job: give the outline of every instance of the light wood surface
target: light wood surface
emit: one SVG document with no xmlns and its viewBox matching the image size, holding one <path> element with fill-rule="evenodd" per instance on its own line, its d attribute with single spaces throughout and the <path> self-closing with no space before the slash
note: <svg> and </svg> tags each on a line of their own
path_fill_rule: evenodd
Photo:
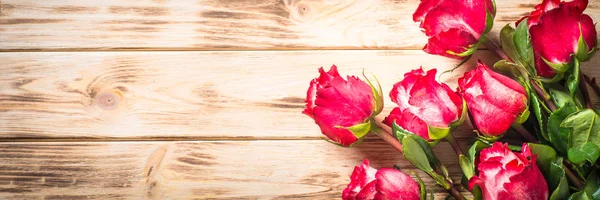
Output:
<svg viewBox="0 0 600 200">
<path fill-rule="evenodd" d="M 421 49 L 428 39 L 420 31 L 419 24 L 412 21 L 412 15 L 420 0 L 247 0 L 243 1 L 217 0 L 188 1 L 184 0 L 134 0 L 72 1 L 2 0 L 0 4 L 0 49 L 9 50 L 46 50 L 50 49 L 77 50 L 85 49 L 104 50 L 119 49 L 123 50 L 138 49 L 312 49 L 363 49 L 367 48 L 388 49 Z M 492 35 L 495 39 L 500 29 L 507 23 L 513 23 L 523 15 L 531 11 L 542 0 L 497 0 L 497 15 Z M 591 1 L 587 11 L 595 19 L 600 19 L 599 2 Z"/>
<path fill-rule="evenodd" d="M 77 138 L 86 137 L 95 138 L 138 139 L 184 137 L 198 137 L 204 139 L 234 138 L 249 139 L 257 137 L 276 138 L 290 138 L 321 137 L 320 131 L 311 119 L 301 113 L 305 105 L 305 96 L 310 80 L 318 76 L 317 68 L 322 66 L 327 69 L 335 62 L 342 74 L 362 76 L 362 70 L 377 76 L 384 88 L 387 108 L 385 114 L 394 106 L 388 97 L 391 86 L 410 70 L 421 65 L 427 68 L 437 67 L 441 70 L 452 68 L 455 62 L 446 58 L 427 55 L 423 51 L 276 51 L 190 52 L 107 52 L 85 53 L 70 52 L 62 53 L 0 53 L 0 71 L 4 72 L 0 79 L 0 112 L 0 121 L 0 138 Z M 482 51 L 479 56 L 491 60 L 495 57 L 487 51 Z M 459 73 L 442 77 L 451 83 Z"/>
<path fill-rule="evenodd" d="M 427 69 L 438 68 L 439 72 L 452 68 L 458 61 L 420 52 L 427 39 L 411 19 L 419 0 L 249 0 L 245 1 L 209 0 L 188 1 L 178 0 L 115 0 L 93 1 L 63 0 L 0 0 L 0 199 L 339 199 L 354 166 L 367 157 L 376 168 L 396 166 L 417 173 L 435 193 L 436 199 L 442 199 L 447 195 L 431 179 L 411 166 L 401 155 L 375 137 L 370 137 L 356 148 L 343 148 L 327 143 L 311 119 L 301 114 L 309 81 L 318 75 L 317 68 L 337 65 L 342 75 L 361 75 L 362 71 L 376 75 L 383 86 L 386 107 L 382 115 L 386 115 L 394 106 L 387 96 L 392 84 L 400 80 L 404 73 L 421 66 Z M 512 23 L 533 9 L 538 0 L 497 0 L 498 12 L 492 38 L 497 39 L 497 31 L 507 23 Z M 455 89 L 458 78 L 479 58 L 489 65 L 498 59 L 488 50 L 480 50 L 465 67 L 439 78 Z M 460 172 L 455 155 L 447 144 L 442 143 L 434 149 L 458 185 Z M 583 64 L 585 74 L 600 78 L 600 57 Z M 473 135 L 466 122 L 457 132 L 460 144 L 466 147 Z M 592 0 L 586 12 L 596 20 L 600 19 L 600 5 Z"/>
<path fill-rule="evenodd" d="M 0 143 L 0 199 L 190 199 L 194 198 L 205 199 L 339 199 L 341 192 L 347 184 L 349 174 L 357 163 L 368 157 L 374 167 L 391 167 L 396 165 L 408 173 L 414 172 L 424 179 L 427 185 L 435 185 L 427 175 L 417 170 L 392 148 L 377 140 L 366 141 L 357 148 L 347 148 L 334 146 L 324 141 L 305 140 L 287 141 L 262 141 L 175 142 L 87 142 L 51 143 Z M 454 163 L 455 155 L 441 157 L 442 162 L 449 163 L 450 173 L 455 175 L 459 173 L 458 168 Z M 448 144 L 442 144 L 435 150 L 438 154 L 452 150 Z M 430 187 L 439 198 L 446 197 L 440 187 Z"/>
</svg>

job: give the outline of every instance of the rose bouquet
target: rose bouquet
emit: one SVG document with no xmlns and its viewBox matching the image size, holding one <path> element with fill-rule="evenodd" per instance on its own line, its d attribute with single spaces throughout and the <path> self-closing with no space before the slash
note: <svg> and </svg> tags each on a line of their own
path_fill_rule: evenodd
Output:
<svg viewBox="0 0 600 200">
<path fill-rule="evenodd" d="M 436 80 L 437 70 L 415 69 L 405 74 L 403 79 L 394 84 L 389 96 L 396 105 L 386 117 L 379 116 L 383 109 L 383 92 L 376 78 L 371 80 L 365 77 L 364 81 L 354 76 L 341 77 L 335 64 L 327 71 L 320 67 L 318 77 L 311 81 L 307 93 L 305 114 L 313 119 L 323 133 L 332 143 L 347 147 L 358 146 L 369 132 L 377 135 L 403 154 L 406 160 L 429 176 L 455 199 L 466 199 L 453 183 L 444 164 L 439 161 L 432 149 L 441 141 L 449 142 L 457 155 L 463 175 L 462 183 L 475 199 L 600 199 L 600 108 L 594 107 L 591 95 L 600 95 L 600 89 L 594 78 L 587 77 L 581 70 L 580 63 L 590 60 L 597 49 L 597 34 L 594 22 L 584 11 L 588 5 L 588 0 L 575 0 L 564 2 L 557 0 L 544 0 L 528 15 L 502 28 L 499 34 L 500 41 L 494 41 L 488 35 L 493 26 L 496 9 L 494 0 L 422 0 L 413 16 L 429 39 L 423 50 L 428 53 L 461 60 L 460 68 L 479 47 L 487 47 L 502 59 L 489 66 L 478 60 L 477 66 L 460 77 L 456 90 Z M 366 158 L 361 165 L 356 166 L 342 195 L 342 199 L 426 199 L 429 192 L 419 177 L 415 180 L 397 168 L 373 169 Z M 471 124 L 476 133 L 469 148 L 465 152 L 454 138 L 453 131 L 466 121 Z M 502 138 L 508 130 L 518 133 L 523 140 L 519 143 L 507 143 Z"/>
</svg>

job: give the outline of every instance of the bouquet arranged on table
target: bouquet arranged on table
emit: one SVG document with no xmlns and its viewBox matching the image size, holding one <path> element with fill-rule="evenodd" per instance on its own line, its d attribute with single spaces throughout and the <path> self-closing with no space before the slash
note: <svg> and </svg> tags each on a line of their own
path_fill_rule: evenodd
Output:
<svg viewBox="0 0 600 200">
<path fill-rule="evenodd" d="M 441 141 L 449 142 L 458 156 L 463 175 L 462 184 L 478 199 L 600 199 L 600 109 L 593 106 L 590 95 L 600 95 L 600 87 L 581 71 L 580 63 L 588 61 L 597 50 L 597 34 L 593 20 L 583 13 L 588 4 L 588 0 L 574 0 L 567 2 L 556 0 L 544 0 L 528 15 L 517 21 L 513 27 L 509 24 L 500 29 L 500 42 L 495 42 L 486 35 L 491 30 L 496 12 L 495 2 L 491 0 L 422 0 L 413 16 L 429 39 L 423 50 L 428 53 L 462 60 L 462 66 L 480 46 L 484 46 L 498 54 L 502 59 L 489 66 L 478 60 L 476 67 L 458 79 L 458 88 L 454 90 L 445 84 L 436 81 L 437 70 L 415 69 L 405 74 L 403 79 L 395 84 L 389 94 L 396 107 L 383 119 L 378 117 L 383 108 L 383 92 L 376 79 L 363 81 L 355 76 L 341 77 L 335 65 L 327 71 L 320 67 L 318 77 L 311 81 L 307 94 L 305 114 L 312 118 L 332 143 L 348 147 L 359 145 L 368 133 L 374 133 L 401 152 L 408 161 L 428 175 L 455 199 L 467 199 L 456 188 L 445 167 L 431 150 Z M 342 195 L 342 199 L 427 199 L 428 191 L 419 177 L 416 181 L 398 168 L 373 169 L 366 158 L 360 165 L 356 166 Z M 466 120 L 470 122 L 477 136 L 469 149 L 463 150 L 454 138 L 452 131 Z M 502 142 L 503 135 L 511 129 L 523 138 L 523 143 L 513 144 Z"/>
</svg>

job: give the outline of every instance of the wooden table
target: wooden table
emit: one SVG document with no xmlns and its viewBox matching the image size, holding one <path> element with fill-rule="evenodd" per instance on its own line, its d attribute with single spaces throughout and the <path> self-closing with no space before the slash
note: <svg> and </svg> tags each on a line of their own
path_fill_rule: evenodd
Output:
<svg viewBox="0 0 600 200">
<path fill-rule="evenodd" d="M 450 69 L 457 61 L 424 53 L 420 50 L 427 40 L 411 17 L 419 0 L 310 0 L 303 1 L 285 0 L 202 0 L 190 1 L 168 0 L 105 0 L 101 1 L 51 0 L 0 0 L 0 199 L 332 199 L 339 199 L 354 166 L 367 157 L 376 168 L 397 165 L 406 171 L 415 171 L 435 192 L 438 199 L 446 194 L 424 174 L 415 169 L 398 153 L 375 137 L 371 137 L 357 148 L 344 148 L 326 143 L 312 120 L 301 114 L 309 81 L 318 75 L 316 68 L 336 64 L 343 75 L 360 75 L 362 70 L 377 75 L 386 93 L 386 115 L 394 105 L 387 97 L 392 84 L 400 80 L 404 73 L 417 67 Z M 492 38 L 496 39 L 499 28 L 533 9 L 538 0 L 497 0 L 498 12 Z M 435 150 L 458 183 L 461 171 L 448 144 L 442 143 Z M 471 67 L 477 58 L 491 65 L 497 58 L 488 50 L 479 50 L 467 65 Z M 583 65 L 586 73 L 600 78 L 597 57 Z M 466 146 L 472 135 L 468 123 L 459 129 L 458 139 Z M 467 67 L 440 78 L 453 87 Z M 596 21 L 600 20 L 600 3 L 591 1 L 587 11 Z"/>
</svg>

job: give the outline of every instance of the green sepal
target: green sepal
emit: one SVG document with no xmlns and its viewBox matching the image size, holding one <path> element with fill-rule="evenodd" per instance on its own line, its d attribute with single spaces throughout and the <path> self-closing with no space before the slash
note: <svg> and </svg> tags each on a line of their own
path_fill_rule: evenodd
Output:
<svg viewBox="0 0 600 200">
<path fill-rule="evenodd" d="M 347 146 L 342 145 L 333 141 L 332 141 L 329 139 L 325 137 L 324 136 L 325 141 L 331 144 L 333 144 L 340 147 L 349 148 L 357 146 L 363 142 L 364 138 L 365 137 L 361 138 L 358 138 L 358 140 L 351 144 Z"/>
<path fill-rule="evenodd" d="M 501 61 L 496 62 L 493 67 L 503 74 L 512 77 L 517 80 L 520 84 L 524 86 L 529 84 L 529 75 L 525 68 L 521 65 L 504 60 L 499 60 Z"/>
<path fill-rule="evenodd" d="M 407 130 L 406 130 L 400 126 L 394 121 L 392 125 L 392 132 L 394 136 L 398 139 L 398 141 L 402 142 L 405 136 L 409 135 L 413 135 L 415 134 L 411 132 Z"/>
<path fill-rule="evenodd" d="M 522 124 L 529 118 L 530 114 L 529 107 L 528 107 L 516 118 L 515 123 Z"/>
<path fill-rule="evenodd" d="M 368 134 L 371 129 L 372 123 L 370 119 L 369 121 L 349 127 L 345 127 L 345 130 L 346 129 L 353 133 L 353 135 L 357 137 L 358 138 L 362 138 Z M 335 126 L 337 127 L 335 128 L 344 128 L 344 127 Z"/>
<path fill-rule="evenodd" d="M 579 24 L 579 28 L 580 34 L 578 41 L 578 45 L 577 50 L 575 53 L 575 57 L 579 60 L 583 62 L 588 61 L 591 57 L 592 56 L 588 56 L 590 52 L 589 47 L 584 39 L 581 24 Z"/>
<path fill-rule="evenodd" d="M 478 138 L 485 141 L 489 143 L 493 143 L 497 141 L 498 140 L 503 137 L 503 135 L 495 136 L 491 136 L 482 134 L 478 132 L 477 131 L 478 137 Z"/>
<path fill-rule="evenodd" d="M 563 80 L 563 79 L 565 75 L 564 73 L 556 73 L 554 77 L 550 78 L 538 77 L 540 81 L 547 83 L 555 83 L 561 80 Z"/>
<path fill-rule="evenodd" d="M 364 70 L 364 68 L 362 73 L 364 77 L 371 88 L 374 96 L 375 104 L 373 111 L 374 111 L 371 117 L 374 117 L 379 114 L 383 110 L 384 104 L 381 85 L 376 76 L 373 75 L 373 79 L 374 77 L 376 84 L 377 82 L 377 87 L 375 87 L 365 74 Z"/>
<path fill-rule="evenodd" d="M 474 199 L 472 200 L 483 200 L 483 195 L 482 190 L 479 185 L 475 185 L 471 191 L 473 195 Z"/>
<path fill-rule="evenodd" d="M 488 33 L 492 28 L 494 24 L 494 15 L 488 11 L 486 11 L 486 28 L 484 32 L 482 33 Z"/>
<path fill-rule="evenodd" d="M 466 57 L 471 55 L 475 52 L 477 51 L 479 44 L 480 46 L 481 41 L 485 39 L 484 35 L 482 35 L 479 42 L 478 43 L 469 45 L 469 48 L 465 48 L 465 51 L 458 53 L 454 52 L 450 50 L 447 50 L 446 53 L 457 56 L 462 57 Z"/>
<path fill-rule="evenodd" d="M 439 127 L 429 126 L 428 124 L 428 134 L 430 139 L 435 140 L 440 140 L 444 138 L 449 134 L 450 134 L 450 128 L 448 127 Z"/>
<path fill-rule="evenodd" d="M 470 159 L 466 156 L 462 154 L 460 155 L 459 156 L 459 163 L 463 173 L 467 179 L 468 180 L 473 176 L 474 176 L 475 171 Z"/>
<path fill-rule="evenodd" d="M 577 58 L 573 60 L 574 66 L 570 69 L 571 73 L 568 74 L 567 79 L 567 85 L 569 90 L 572 97 L 575 97 L 576 94 L 579 89 L 580 75 L 580 64 Z"/>
<path fill-rule="evenodd" d="M 463 97 L 462 102 L 463 100 L 462 107 L 461 116 L 458 120 L 453 122 L 449 124 L 451 131 L 454 130 L 463 123 L 468 115 L 468 110 L 466 102 Z"/>
<path fill-rule="evenodd" d="M 571 62 L 563 63 L 553 63 L 549 61 L 542 57 L 540 58 L 553 69 L 557 74 L 561 74 L 567 72 L 569 68 L 570 68 L 572 64 Z"/>
<path fill-rule="evenodd" d="M 600 156 L 600 147 L 599 147 L 595 144 L 591 142 L 587 142 L 582 146 L 578 148 L 577 147 L 568 149 L 568 159 L 573 163 L 578 165 L 582 165 L 586 160 L 590 162 L 591 163 L 595 163 L 596 161 Z"/>
<path fill-rule="evenodd" d="M 585 191 L 579 191 L 581 192 L 577 192 L 571 195 L 568 199 L 569 200 L 590 200 L 588 196 Z"/>
</svg>

